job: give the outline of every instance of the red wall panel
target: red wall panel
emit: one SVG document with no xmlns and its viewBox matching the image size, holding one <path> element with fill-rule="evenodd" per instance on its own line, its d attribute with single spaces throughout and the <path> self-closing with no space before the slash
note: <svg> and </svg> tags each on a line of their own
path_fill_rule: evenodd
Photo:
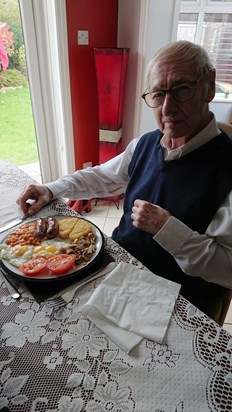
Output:
<svg viewBox="0 0 232 412">
<path fill-rule="evenodd" d="M 83 163 L 91 161 L 95 165 L 99 163 L 99 120 L 97 86 L 94 55 L 94 47 L 117 47 L 118 4 L 118 0 L 66 0 L 68 43 L 70 74 L 70 78 L 72 109 L 74 136 L 75 160 L 77 169 L 83 168 Z M 89 30 L 89 45 L 85 46 L 77 44 L 77 30 Z"/>
</svg>

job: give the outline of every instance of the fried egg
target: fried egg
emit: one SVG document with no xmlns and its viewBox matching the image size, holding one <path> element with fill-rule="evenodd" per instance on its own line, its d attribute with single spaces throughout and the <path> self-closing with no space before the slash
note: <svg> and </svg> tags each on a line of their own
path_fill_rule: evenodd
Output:
<svg viewBox="0 0 232 412">
<path fill-rule="evenodd" d="M 34 257 L 42 256 L 46 258 L 49 258 L 60 253 L 60 251 L 69 247 L 68 242 L 63 242 L 56 238 L 49 240 L 44 241 L 38 246 L 22 246 L 18 245 L 13 247 L 8 245 L 4 243 L 0 244 L 0 259 L 4 259 L 8 261 L 12 266 L 19 267 L 23 263 L 28 260 Z"/>
</svg>

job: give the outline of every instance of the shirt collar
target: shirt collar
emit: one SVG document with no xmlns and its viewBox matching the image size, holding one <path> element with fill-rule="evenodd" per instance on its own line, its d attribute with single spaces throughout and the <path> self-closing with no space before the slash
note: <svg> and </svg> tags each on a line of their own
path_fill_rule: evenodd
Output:
<svg viewBox="0 0 232 412">
<path fill-rule="evenodd" d="M 221 133 L 217 126 L 216 120 L 214 115 L 212 112 L 212 119 L 208 125 L 195 136 L 186 143 L 183 145 L 175 149 L 171 150 L 167 145 L 165 141 L 165 134 L 162 138 L 160 143 L 163 148 L 164 156 L 164 160 L 166 161 L 170 161 L 179 158 L 196 149 L 203 145 Z"/>
</svg>

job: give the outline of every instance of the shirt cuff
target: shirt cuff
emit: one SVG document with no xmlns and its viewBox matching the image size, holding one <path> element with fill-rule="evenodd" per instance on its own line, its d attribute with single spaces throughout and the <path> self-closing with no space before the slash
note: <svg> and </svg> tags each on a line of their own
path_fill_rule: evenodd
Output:
<svg viewBox="0 0 232 412">
<path fill-rule="evenodd" d="M 193 233 L 191 229 L 184 224 L 173 216 L 170 217 L 170 218 L 162 228 L 153 238 L 156 242 L 171 254 L 174 255 L 178 253 L 182 248 L 186 241 L 188 241 L 190 237 L 192 237 Z"/>
<path fill-rule="evenodd" d="M 57 182 L 53 182 L 49 183 L 46 183 L 45 186 L 51 191 L 53 195 L 53 199 L 60 198 L 58 197 L 63 197 L 66 190 L 66 189 L 62 184 L 57 185 Z"/>
</svg>

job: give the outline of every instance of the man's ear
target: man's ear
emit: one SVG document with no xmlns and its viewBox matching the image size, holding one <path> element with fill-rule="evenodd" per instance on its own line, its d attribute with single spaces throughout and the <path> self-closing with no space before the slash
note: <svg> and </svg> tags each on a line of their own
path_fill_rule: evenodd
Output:
<svg viewBox="0 0 232 412">
<path fill-rule="evenodd" d="M 212 101 L 215 95 L 215 91 L 216 87 L 215 82 L 216 77 L 216 73 L 215 69 L 214 69 L 210 71 L 210 77 L 208 81 L 208 92 L 206 98 L 206 100 L 208 103 Z"/>
</svg>

